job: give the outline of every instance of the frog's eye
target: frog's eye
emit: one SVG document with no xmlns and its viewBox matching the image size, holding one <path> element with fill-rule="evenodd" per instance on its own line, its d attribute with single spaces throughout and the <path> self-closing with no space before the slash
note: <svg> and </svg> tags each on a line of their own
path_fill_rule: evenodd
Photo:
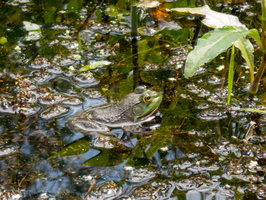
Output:
<svg viewBox="0 0 266 200">
<path fill-rule="evenodd" d="M 148 94 L 144 96 L 143 99 L 144 104 L 145 103 L 149 103 L 152 99 L 150 95 Z"/>
</svg>

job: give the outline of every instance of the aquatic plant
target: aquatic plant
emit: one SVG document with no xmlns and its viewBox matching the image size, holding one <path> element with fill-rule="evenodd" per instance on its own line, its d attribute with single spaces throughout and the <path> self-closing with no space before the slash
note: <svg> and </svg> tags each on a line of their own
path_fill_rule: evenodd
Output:
<svg viewBox="0 0 266 200">
<path fill-rule="evenodd" d="M 210 31 L 205 34 L 197 41 L 197 45 L 195 47 L 188 55 L 185 66 L 185 71 L 184 76 L 187 78 L 193 76 L 200 67 L 202 65 L 212 60 L 223 52 L 224 52 L 229 48 L 233 46 L 237 47 L 241 51 L 241 55 L 245 60 L 249 67 L 250 75 L 250 86 L 249 93 L 253 95 L 257 93 L 260 81 L 266 65 L 266 59 L 265 48 L 266 44 L 265 35 L 266 27 L 265 23 L 266 19 L 266 0 L 261 1 L 262 9 L 262 34 L 260 39 L 259 32 L 257 29 L 247 29 L 244 24 L 240 23 L 238 18 L 235 16 L 218 12 L 212 10 L 206 5 L 201 7 L 193 8 L 174 8 L 169 11 L 196 14 L 204 16 L 202 23 L 209 27 L 215 29 Z M 255 77 L 254 76 L 254 47 L 248 38 L 253 38 L 256 42 L 259 47 L 261 52 L 263 53 L 260 66 Z M 228 82 L 230 88 L 233 81 L 233 75 L 228 76 Z"/>
</svg>

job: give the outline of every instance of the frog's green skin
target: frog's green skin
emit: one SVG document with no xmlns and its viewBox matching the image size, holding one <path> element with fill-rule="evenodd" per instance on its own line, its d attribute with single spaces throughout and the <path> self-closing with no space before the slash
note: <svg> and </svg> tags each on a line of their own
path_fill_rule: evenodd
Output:
<svg viewBox="0 0 266 200">
<path fill-rule="evenodd" d="M 88 110 L 84 111 L 69 119 L 68 122 L 69 126 L 74 129 L 83 132 L 97 131 L 98 132 L 108 132 L 110 127 L 116 128 L 120 127 L 129 126 L 135 125 L 140 123 L 151 115 L 157 110 L 159 106 L 162 101 L 162 95 L 154 91 L 146 89 L 147 88 L 143 86 L 138 86 L 134 92 L 129 94 L 123 99 L 119 102 L 115 104 L 111 104 Z"/>
</svg>

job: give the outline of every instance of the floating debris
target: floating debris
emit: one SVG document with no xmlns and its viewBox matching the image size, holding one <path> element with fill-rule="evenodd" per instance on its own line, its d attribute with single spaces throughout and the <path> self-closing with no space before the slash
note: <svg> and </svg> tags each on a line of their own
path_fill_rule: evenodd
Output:
<svg viewBox="0 0 266 200">
<path fill-rule="evenodd" d="M 113 142 L 112 137 L 99 134 L 96 134 L 94 138 L 92 140 L 92 145 L 95 147 L 100 148 L 111 149 L 115 147 L 114 140 Z"/>
<path fill-rule="evenodd" d="M 6 147 L 0 147 L 0 157 L 3 156 L 5 156 L 13 154 L 18 152 L 17 148 L 15 147 L 8 147 L 4 146 Z"/>
<path fill-rule="evenodd" d="M 88 89 L 84 89 L 82 92 L 83 96 L 87 97 L 88 98 L 97 99 L 102 97 L 102 95 L 97 89 L 89 88 Z"/>
<path fill-rule="evenodd" d="M 134 200 L 142 199 L 143 200 L 157 199 L 166 200 L 173 200 L 176 198 L 171 198 L 172 194 L 176 187 L 174 182 L 171 181 L 167 182 L 155 182 L 154 180 L 154 182 L 147 184 L 137 188 L 137 189 L 133 191 L 132 195 L 130 195 L 131 199 Z"/>
<path fill-rule="evenodd" d="M 91 200 L 106 199 L 114 199 L 122 194 L 123 191 L 121 186 L 118 186 L 115 182 L 111 181 L 107 181 L 99 185 L 90 192 L 90 194 L 86 195 L 85 198 L 87 200 Z"/>
<path fill-rule="evenodd" d="M 217 109 L 211 109 L 209 110 L 205 110 L 201 112 L 198 116 L 201 120 L 202 119 L 210 121 L 222 119 L 224 119 L 228 117 L 227 114 L 227 112 L 225 111 L 220 111 Z"/>
<path fill-rule="evenodd" d="M 48 92 L 49 93 L 46 93 L 43 95 L 39 97 L 39 103 L 41 103 L 43 105 L 49 105 L 58 104 L 66 99 L 65 98 L 65 97 L 61 95 L 56 95 L 52 93 Z"/>
<path fill-rule="evenodd" d="M 62 104 L 74 106 L 82 104 L 83 102 L 82 98 L 76 97 L 65 97 L 63 101 L 61 102 Z"/>
<path fill-rule="evenodd" d="M 83 73 L 78 74 L 74 76 L 73 77 L 73 78 L 78 84 L 95 85 L 100 82 L 94 78 L 92 73 L 90 71 L 86 71 L 86 74 L 85 72 Z"/>
<path fill-rule="evenodd" d="M 127 175 L 127 181 L 131 183 L 142 183 L 147 181 L 155 177 L 158 174 L 154 171 L 151 171 L 147 169 L 143 168 L 139 168 L 139 169 L 131 167 L 125 167 L 125 168 Z"/>
<path fill-rule="evenodd" d="M 42 83 L 50 79 L 51 75 L 52 77 L 51 73 L 48 72 L 47 68 L 42 68 L 38 71 L 33 71 L 32 74 L 34 78 L 32 79 L 35 81 L 40 84 L 41 83 Z"/>
<path fill-rule="evenodd" d="M 44 119 L 50 119 L 61 116 L 62 115 L 68 112 L 69 108 L 59 105 L 51 105 L 53 106 L 49 107 L 43 111 L 42 112 L 40 115 L 40 117 L 42 117 Z"/>
<path fill-rule="evenodd" d="M 35 69 L 48 68 L 51 64 L 47 58 L 46 58 L 38 57 L 40 58 L 36 58 L 33 62 L 33 63 L 28 66 Z"/>
</svg>

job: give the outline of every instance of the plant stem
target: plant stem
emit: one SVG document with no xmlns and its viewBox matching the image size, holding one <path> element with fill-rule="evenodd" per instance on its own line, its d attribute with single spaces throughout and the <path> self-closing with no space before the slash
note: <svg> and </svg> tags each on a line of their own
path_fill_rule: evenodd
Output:
<svg viewBox="0 0 266 200">
<path fill-rule="evenodd" d="M 131 41 L 132 47 L 132 58 L 133 68 L 134 84 L 134 88 L 135 88 L 139 85 L 140 81 L 140 71 L 138 63 L 138 42 L 137 38 L 138 34 L 138 22 L 137 5 L 136 7 L 137 2 L 136 0 L 132 0 L 131 3 L 131 29 L 132 43 Z"/>
<path fill-rule="evenodd" d="M 230 105 L 231 97 L 232 90 L 233 86 L 234 72 L 234 61 L 235 47 L 233 44 L 232 46 L 230 60 L 228 75 L 228 93 L 227 104 Z"/>
<path fill-rule="evenodd" d="M 249 92 L 252 95 L 256 94 L 258 90 L 259 84 L 265 70 L 266 66 L 266 54 L 265 49 L 263 53 L 261 64 L 257 73 L 254 79 L 254 82 L 251 84 Z M 262 19 L 261 17 L 262 23 L 262 32 L 261 37 L 263 48 L 264 49 L 266 48 L 266 0 L 262 0 L 261 2 L 262 10 Z"/>
</svg>

